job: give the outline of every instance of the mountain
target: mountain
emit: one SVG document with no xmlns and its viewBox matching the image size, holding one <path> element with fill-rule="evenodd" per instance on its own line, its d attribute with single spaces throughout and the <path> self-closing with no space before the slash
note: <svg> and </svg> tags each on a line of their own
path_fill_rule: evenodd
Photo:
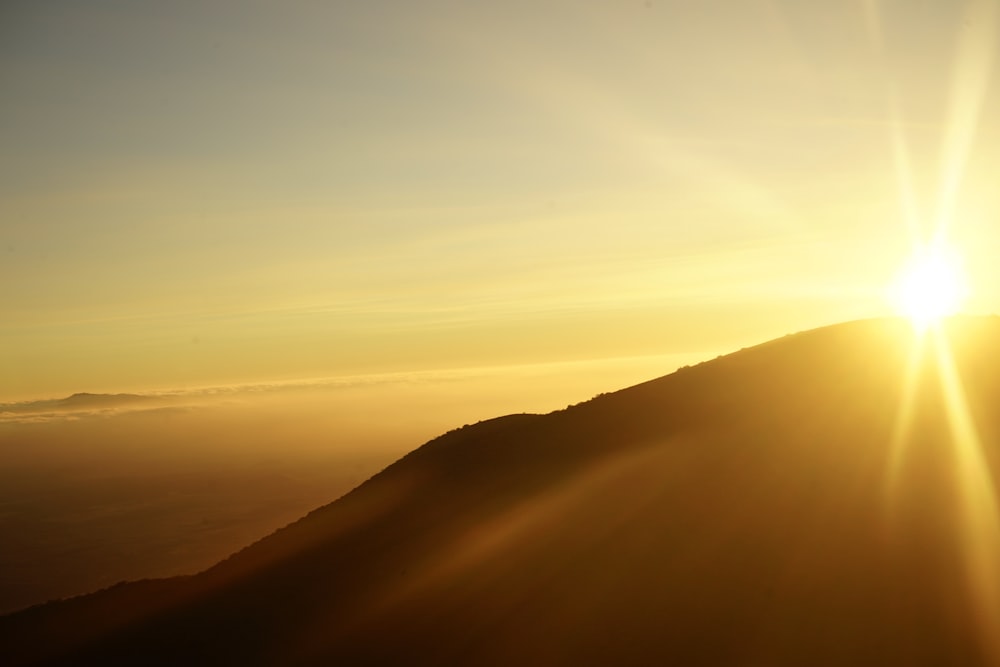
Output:
<svg viewBox="0 0 1000 667">
<path fill-rule="evenodd" d="M 19 413 L 27 413 L 95 410 L 112 409 L 122 407 L 133 407 L 139 405 L 154 404 L 161 401 L 160 397 L 156 396 L 132 394 L 98 394 L 82 392 L 60 399 L 39 400 L 15 403 L 0 404 L 0 412 Z"/>
<path fill-rule="evenodd" d="M 904 321 L 862 320 L 785 337 L 546 415 L 512 415 L 457 429 L 415 450 L 346 495 L 192 577 L 132 583 L 0 618 L 0 660 L 3 664 L 204 665 L 653 665 L 997 665 L 1000 564 L 991 483 L 1000 473 L 1000 318 L 963 318 L 947 325 L 954 364 L 937 364 L 929 341 L 920 364 L 910 363 L 917 336 Z"/>
<path fill-rule="evenodd" d="M 80 392 L 58 401 L 59 406 L 66 408 L 77 409 L 99 407 L 111 407 L 156 401 L 158 397 L 133 394 L 99 394 Z"/>
</svg>

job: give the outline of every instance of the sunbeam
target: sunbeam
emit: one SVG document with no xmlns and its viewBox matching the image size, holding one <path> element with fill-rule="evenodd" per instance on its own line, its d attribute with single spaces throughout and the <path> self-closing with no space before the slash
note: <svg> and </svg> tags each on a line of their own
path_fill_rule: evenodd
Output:
<svg viewBox="0 0 1000 667">
<path fill-rule="evenodd" d="M 933 493 L 933 489 L 904 488 L 907 483 L 912 484 L 915 478 L 904 481 L 904 469 L 912 441 L 921 437 L 915 426 L 922 381 L 934 377 L 941 389 L 933 394 L 939 397 L 947 430 L 942 442 L 938 442 L 940 461 L 950 461 L 948 468 L 954 470 L 955 512 L 952 522 L 955 528 L 954 543 L 965 578 L 965 589 L 962 596 L 976 625 L 975 630 L 990 664 L 1000 664 L 1000 637 L 995 630 L 1000 627 L 1000 517 L 996 490 L 980 436 L 953 353 L 946 323 L 934 323 L 926 328 L 914 330 L 889 447 L 885 473 L 884 501 L 888 528 L 892 529 L 898 517 L 896 510 L 906 493 Z"/>
<path fill-rule="evenodd" d="M 952 224 L 956 200 L 983 105 L 988 85 L 996 39 L 997 2 L 993 0 L 980 0 L 967 5 L 954 66 L 948 118 L 942 151 L 941 179 L 935 225 L 939 236 L 944 237 Z"/>
<path fill-rule="evenodd" d="M 930 335 L 950 429 L 960 493 L 960 515 L 957 522 L 967 580 L 968 593 L 984 648 L 992 661 L 1000 665 L 1000 636 L 996 633 L 1000 625 L 1000 527 L 995 489 L 984 455 L 981 441 L 944 330 L 935 327 Z"/>
<path fill-rule="evenodd" d="M 915 330 L 907 360 L 900 401 L 897 409 L 889 451 L 889 458 L 886 482 L 886 500 L 891 508 L 897 498 L 900 472 L 906 451 L 906 445 L 911 433 L 916 400 L 919 388 L 921 369 L 926 358 L 927 344 L 926 331 Z"/>
<path fill-rule="evenodd" d="M 890 512 L 901 491 L 900 473 L 912 436 L 924 363 L 932 362 L 940 387 L 956 479 L 956 537 L 966 581 L 965 595 L 985 657 L 992 664 L 1000 664 L 1000 517 L 994 485 L 983 450 L 983 446 L 941 318 L 956 313 L 969 292 L 962 263 L 951 241 L 959 194 L 985 100 L 996 42 L 998 3 L 992 0 L 976 0 L 965 6 L 953 65 L 946 123 L 943 134 L 937 199 L 929 227 L 918 209 L 910 155 L 895 89 L 890 87 L 888 101 L 888 124 L 901 211 L 913 250 L 909 265 L 900 273 L 891 291 L 894 307 L 909 318 L 915 329 L 889 448 L 886 475 L 886 501 Z M 876 15 L 872 2 L 865 5 L 869 18 Z"/>
</svg>

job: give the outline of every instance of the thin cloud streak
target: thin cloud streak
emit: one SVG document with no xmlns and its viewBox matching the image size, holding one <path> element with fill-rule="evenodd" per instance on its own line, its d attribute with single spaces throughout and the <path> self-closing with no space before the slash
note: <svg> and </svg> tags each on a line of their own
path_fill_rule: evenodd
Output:
<svg viewBox="0 0 1000 667">
<path fill-rule="evenodd" d="M 565 374 L 594 373 L 612 373 L 619 368 L 635 368 L 636 381 L 647 379 L 640 369 L 648 367 L 650 374 L 670 372 L 683 363 L 695 363 L 701 358 L 688 354 L 664 354 L 545 363 L 467 367 L 461 368 L 304 378 L 152 390 L 135 394 L 121 394 L 120 404 L 99 408 L 75 406 L 70 399 L 50 399 L 0 403 L 0 424 L 32 424 L 112 418 L 135 413 L 162 414 L 186 412 L 223 404 L 238 405 L 245 401 L 271 397 L 308 395 L 314 397 L 325 393 L 366 389 L 412 388 L 456 385 L 471 382 L 499 383 Z M 96 394 L 98 398 L 113 402 L 116 394 Z"/>
</svg>

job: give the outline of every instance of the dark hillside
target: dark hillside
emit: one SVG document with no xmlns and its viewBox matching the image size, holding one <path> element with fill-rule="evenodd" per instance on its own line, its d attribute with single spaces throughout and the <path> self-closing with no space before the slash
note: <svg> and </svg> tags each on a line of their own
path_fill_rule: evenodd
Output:
<svg viewBox="0 0 1000 667">
<path fill-rule="evenodd" d="M 934 363 L 918 368 L 912 421 L 899 447 L 897 416 L 906 385 L 912 333 L 905 323 L 892 320 L 849 323 L 786 337 L 547 415 L 512 415 L 450 432 L 416 450 L 343 497 L 191 578 L 130 585 L 0 618 L 0 645 L 12 664 L 322 664 L 355 665 L 664 664 L 699 665 L 991 664 L 982 603 L 1000 592 L 976 590 L 961 532 L 968 480 L 959 460 Z M 979 317 L 951 324 L 954 354 L 992 479 L 999 477 L 1000 319 Z"/>
</svg>

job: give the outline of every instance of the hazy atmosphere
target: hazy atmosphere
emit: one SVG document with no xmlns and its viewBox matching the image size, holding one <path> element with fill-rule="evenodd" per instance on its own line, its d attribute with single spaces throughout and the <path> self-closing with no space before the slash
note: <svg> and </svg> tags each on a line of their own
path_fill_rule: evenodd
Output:
<svg viewBox="0 0 1000 667">
<path fill-rule="evenodd" d="M 926 232 L 945 216 L 976 287 L 966 310 L 995 312 L 1000 298 L 995 266 L 1000 128 L 997 88 L 987 86 L 997 53 L 993 2 L 937 2 L 374 2 L 5 2 L 0 10 L 0 77 L 5 93 L 0 115 L 0 401 L 53 398 L 81 391 L 175 390 L 193 386 L 674 354 L 696 360 L 814 325 L 891 312 L 883 291 L 910 251 L 912 227 Z M 626 372 L 615 386 L 642 379 Z"/>
<path fill-rule="evenodd" d="M 1000 356 L 1000 0 L 503 0 L 236 1 L 0 0 L 0 660 L 3 664 L 400 664 L 525 664 L 523 650 L 544 664 L 666 664 L 823 664 L 1000 665 L 1000 462 L 998 405 Z"/>
</svg>

